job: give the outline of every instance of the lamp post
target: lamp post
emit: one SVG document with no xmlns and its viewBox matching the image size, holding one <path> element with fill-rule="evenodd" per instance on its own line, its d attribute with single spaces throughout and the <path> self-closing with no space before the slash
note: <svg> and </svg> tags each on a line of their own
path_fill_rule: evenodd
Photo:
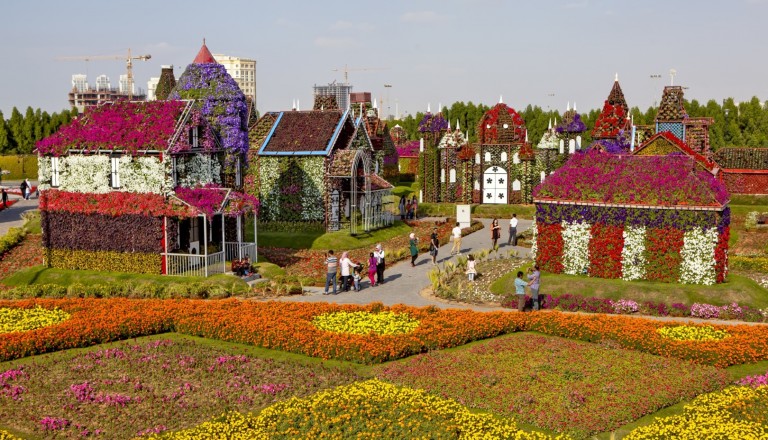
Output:
<svg viewBox="0 0 768 440">
<path fill-rule="evenodd" d="M 662 77 L 662 75 L 660 74 L 650 74 L 650 79 L 653 80 L 660 80 Z M 654 98 L 653 103 L 654 103 L 653 106 L 656 107 L 657 103 L 657 102 Z M 656 82 L 657 81 L 652 81 L 652 88 L 655 88 L 654 82 Z M 653 96 L 653 92 L 652 90 L 652 94 Z"/>
<path fill-rule="evenodd" d="M 391 108 L 389 100 L 389 91 L 387 90 L 386 94 L 387 106 L 387 119 L 389 119 L 391 115 Z M 393 85 L 389 84 L 384 84 L 384 88 L 386 89 L 391 89 Z"/>
</svg>

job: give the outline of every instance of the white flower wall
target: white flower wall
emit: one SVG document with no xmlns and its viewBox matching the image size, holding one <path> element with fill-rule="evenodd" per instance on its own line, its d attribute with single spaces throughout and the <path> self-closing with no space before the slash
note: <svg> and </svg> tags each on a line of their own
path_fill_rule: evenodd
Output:
<svg viewBox="0 0 768 440">
<path fill-rule="evenodd" d="M 58 188 L 63 191 L 100 194 L 112 191 L 110 184 L 110 174 L 111 166 L 109 157 L 105 155 L 92 155 L 84 156 L 75 155 L 60 159 L 59 169 L 60 177 L 60 184 Z"/>
<path fill-rule="evenodd" d="M 587 223 L 576 222 L 571 223 L 562 221 L 563 250 L 563 260 L 564 272 L 568 274 L 585 274 L 590 264 L 589 255 L 589 242 L 591 238 L 591 225 Z"/>
<path fill-rule="evenodd" d="M 715 249 L 717 245 L 718 237 L 717 230 L 714 228 L 705 229 L 699 228 L 695 228 L 690 231 L 685 232 L 683 247 L 681 251 L 682 260 L 680 271 L 680 283 L 689 284 L 699 284 L 712 285 L 716 282 L 715 259 Z"/>
<path fill-rule="evenodd" d="M 646 227 L 627 226 L 623 232 L 624 244 L 622 251 L 622 279 L 629 281 L 634 280 L 639 280 L 645 278 L 645 267 L 646 263 L 645 252 L 645 245 Z"/>
</svg>

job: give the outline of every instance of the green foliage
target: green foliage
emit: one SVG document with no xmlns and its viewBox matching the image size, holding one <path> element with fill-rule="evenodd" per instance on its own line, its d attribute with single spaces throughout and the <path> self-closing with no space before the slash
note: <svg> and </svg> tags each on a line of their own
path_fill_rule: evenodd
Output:
<svg viewBox="0 0 768 440">
<path fill-rule="evenodd" d="M 36 155 L 26 154 L 28 155 L 8 155 L 0 156 L 0 169 L 10 171 L 10 174 L 1 177 L 5 180 L 21 180 L 25 178 L 31 178 L 36 180 L 38 175 L 38 159 Z"/>
<path fill-rule="evenodd" d="M 15 228 L 11 227 L 7 233 L 0 238 L 0 256 L 4 255 L 7 252 L 21 242 L 27 234 L 27 230 L 23 228 Z"/>
<path fill-rule="evenodd" d="M 8 121 L 4 118 L 0 112 L 0 154 L 32 154 L 36 142 L 58 130 L 60 126 L 69 122 L 77 113 L 76 109 L 64 110 L 60 113 L 49 114 L 38 109 L 27 108 L 24 115 L 15 106 Z M 25 177 L 33 177 L 37 175 L 35 166 L 34 173 L 28 172 Z M 12 178 L 23 178 L 20 174 Z M 4 166 L 0 165 L 1 169 L 8 169 Z"/>
</svg>

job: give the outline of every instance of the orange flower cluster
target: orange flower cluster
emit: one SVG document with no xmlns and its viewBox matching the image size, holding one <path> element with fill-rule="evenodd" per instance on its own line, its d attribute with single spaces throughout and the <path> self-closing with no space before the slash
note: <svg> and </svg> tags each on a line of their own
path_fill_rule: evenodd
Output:
<svg viewBox="0 0 768 440">
<path fill-rule="evenodd" d="M 478 312 L 467 310 L 442 310 L 434 307 L 420 308 L 401 306 L 386 307 L 379 303 L 363 306 L 315 303 L 267 302 L 230 300 L 216 301 L 194 300 L 136 300 L 112 298 L 108 299 L 40 299 L 17 301 L 0 301 L 0 307 L 59 308 L 69 313 L 72 318 L 57 325 L 26 332 L 0 334 L 0 362 L 32 355 L 171 331 L 297 353 L 325 359 L 338 359 L 370 364 L 392 360 L 431 350 L 448 348 L 514 331 L 530 330 L 552 335 L 593 342 L 612 341 L 625 348 L 722 367 L 768 360 L 768 326 L 720 326 L 705 324 L 719 330 L 726 329 L 731 336 L 718 341 L 680 341 L 662 337 L 656 330 L 673 323 L 625 316 L 568 314 L 555 311 L 525 314 L 506 312 Z M 359 335 L 328 332 L 319 329 L 311 322 L 316 316 L 341 311 L 393 312 L 406 314 L 421 323 L 413 332 L 395 335 Z"/>
</svg>

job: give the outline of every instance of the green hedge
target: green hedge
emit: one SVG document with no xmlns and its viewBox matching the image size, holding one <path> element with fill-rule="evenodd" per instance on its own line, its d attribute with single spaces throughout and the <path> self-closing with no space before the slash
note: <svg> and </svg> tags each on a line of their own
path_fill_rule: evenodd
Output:
<svg viewBox="0 0 768 440">
<path fill-rule="evenodd" d="M 211 282 L 189 283 L 174 283 L 166 285 L 157 284 L 145 281 L 136 283 L 112 283 L 86 286 L 78 283 L 67 286 L 52 284 L 36 284 L 16 287 L 5 291 L 0 291 L 0 299 L 53 298 L 108 298 L 112 297 L 158 299 L 194 298 L 201 299 L 221 299 L 230 297 L 234 295 L 243 296 L 251 296 L 252 292 L 246 288 L 227 289 L 224 285 Z"/>
<path fill-rule="evenodd" d="M 4 255 L 7 252 L 20 243 L 25 237 L 27 233 L 27 230 L 23 228 L 19 228 L 11 227 L 7 233 L 0 238 L 0 256 Z"/>
<path fill-rule="evenodd" d="M 2 180 L 21 180 L 25 178 L 29 178 L 36 181 L 38 177 L 38 163 L 36 155 L 4 155 L 0 157 L 0 169 L 10 171 L 10 173 L 2 176 Z"/>
</svg>

